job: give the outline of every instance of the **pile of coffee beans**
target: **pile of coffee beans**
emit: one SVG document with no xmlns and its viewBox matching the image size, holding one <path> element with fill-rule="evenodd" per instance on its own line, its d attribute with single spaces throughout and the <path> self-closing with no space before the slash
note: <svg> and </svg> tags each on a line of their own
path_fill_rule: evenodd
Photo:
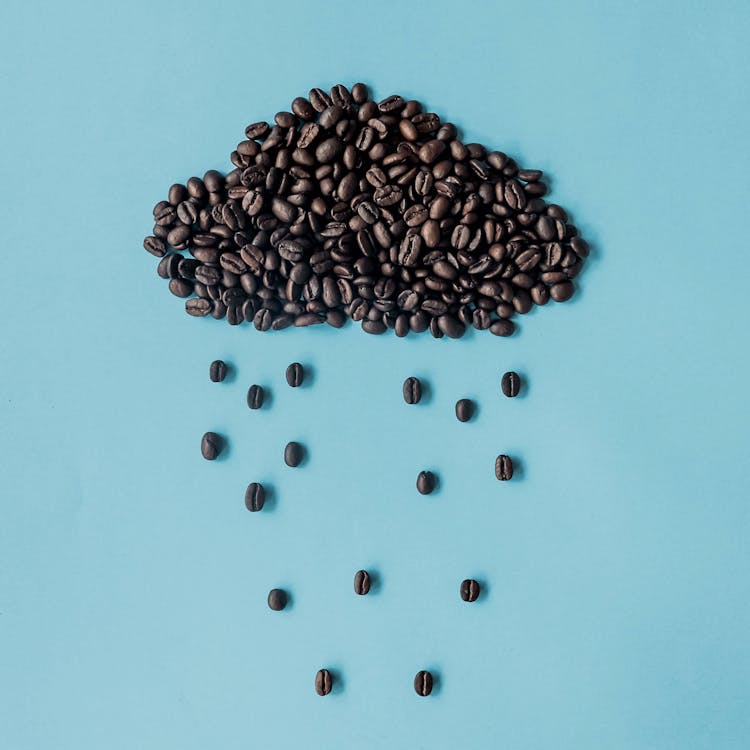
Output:
<svg viewBox="0 0 750 750">
<path fill-rule="evenodd" d="M 398 336 L 429 330 L 434 337 L 461 337 L 469 326 L 506 337 L 514 332 L 512 317 L 551 300 L 568 301 L 589 248 L 561 206 L 544 201 L 547 189 L 539 169 L 522 169 L 507 154 L 460 140 L 456 126 L 423 109 L 421 103 L 394 94 L 375 103 L 363 83 L 348 88 L 338 84 L 329 91 L 317 88 L 291 102 L 291 111 L 279 111 L 271 122 L 252 123 L 230 157 L 234 167 L 226 176 L 214 170 L 171 187 L 166 198 L 155 205 L 153 234 L 144 239 L 145 250 L 160 258 L 158 272 L 174 295 L 185 298 L 189 315 L 225 318 L 233 326 L 247 321 L 260 331 L 325 323 L 338 328 L 349 318 L 360 323 L 366 332 L 379 335 L 391 327 Z"/>
</svg>

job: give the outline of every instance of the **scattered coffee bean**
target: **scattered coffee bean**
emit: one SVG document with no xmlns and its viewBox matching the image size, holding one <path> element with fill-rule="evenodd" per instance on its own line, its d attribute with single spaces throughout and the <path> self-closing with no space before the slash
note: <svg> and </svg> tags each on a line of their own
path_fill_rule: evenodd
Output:
<svg viewBox="0 0 750 750">
<path fill-rule="evenodd" d="M 419 492 L 424 495 L 432 493 L 436 485 L 435 477 L 431 471 L 421 471 L 418 476 L 416 485 Z"/>
<path fill-rule="evenodd" d="M 421 381 L 415 377 L 409 377 L 404 381 L 403 388 L 403 395 L 404 399 L 407 404 L 417 404 L 421 400 L 422 392 Z"/>
<path fill-rule="evenodd" d="M 506 397 L 516 397 L 520 391 L 520 387 L 521 383 L 519 375 L 516 372 L 510 371 L 502 375 L 501 386 L 503 392 Z"/>
<path fill-rule="evenodd" d="M 250 409 L 260 409 L 264 403 L 265 393 L 263 388 L 258 385 L 252 385 L 249 389 L 247 395 L 247 404 Z"/>
<path fill-rule="evenodd" d="M 328 669 L 322 669 L 317 672 L 315 680 L 315 689 L 317 694 L 321 696 L 325 696 L 331 693 L 333 685 L 333 679 Z"/>
<path fill-rule="evenodd" d="M 288 600 L 287 593 L 281 589 L 272 589 L 268 595 L 268 606 L 275 611 L 281 611 L 286 607 Z"/>
<path fill-rule="evenodd" d="M 227 365 L 221 360 L 215 360 L 210 364 L 209 374 L 210 380 L 215 383 L 221 382 L 225 379 L 227 372 Z"/>
<path fill-rule="evenodd" d="M 468 602 L 474 602 L 479 596 L 481 588 L 479 583 L 473 579 L 466 579 L 461 583 L 460 592 L 462 600 Z"/>
<path fill-rule="evenodd" d="M 414 680 L 414 688 L 417 694 L 424 697 L 431 694 L 433 686 L 433 679 L 432 675 L 429 671 L 423 670 L 417 673 Z"/>
<path fill-rule="evenodd" d="M 509 456 L 500 454 L 497 458 L 495 464 L 495 473 L 498 480 L 505 481 L 510 480 L 513 475 L 513 464 L 511 459 Z"/>
<path fill-rule="evenodd" d="M 474 402 L 469 399 L 462 399 L 456 402 L 455 410 L 457 419 L 462 422 L 468 422 L 473 416 L 475 408 Z"/>
<path fill-rule="evenodd" d="M 208 432 L 203 435 L 201 442 L 201 453 L 206 460 L 215 460 L 220 454 L 223 447 L 223 439 L 217 434 L 213 432 Z"/>
<path fill-rule="evenodd" d="M 354 580 L 354 589 L 356 594 L 361 595 L 367 595 L 370 589 L 370 577 L 367 571 L 363 570 L 359 570 L 355 575 Z"/>
<path fill-rule="evenodd" d="M 271 122 L 259 121 L 245 128 L 245 138 L 229 156 L 234 168 L 226 176 L 214 170 L 172 186 L 153 210 L 154 228 L 144 241 L 145 250 L 162 260 L 157 269 L 173 294 L 186 299 L 185 310 L 194 317 L 225 318 L 230 325 L 252 323 L 259 332 L 323 324 L 340 327 L 347 317 L 360 322 L 364 332 L 377 335 L 392 327 L 398 336 L 429 331 L 435 338 L 463 337 L 468 325 L 504 338 L 515 332 L 511 318 L 551 299 L 562 303 L 574 293 L 573 282 L 590 250 L 561 207 L 543 200 L 547 190 L 540 170 L 522 169 L 504 153 L 458 140 L 456 127 L 395 93 L 375 103 L 361 83 L 350 89 L 338 83 L 329 93 L 317 87 L 276 114 Z"/>
<path fill-rule="evenodd" d="M 286 370 L 286 380 L 289 386 L 293 387 L 297 387 L 301 385 L 304 379 L 304 370 L 302 365 L 298 363 L 293 363 L 288 366 Z"/>
<path fill-rule="evenodd" d="M 262 510 L 265 500 L 265 491 L 263 485 L 259 483 L 253 482 L 248 485 L 245 495 L 245 504 L 248 510 L 252 512 L 256 512 Z"/>
<path fill-rule="evenodd" d="M 290 442 L 285 446 L 284 456 L 284 460 L 287 466 L 292 467 L 298 467 L 303 460 L 305 452 L 303 446 L 296 442 Z"/>
</svg>

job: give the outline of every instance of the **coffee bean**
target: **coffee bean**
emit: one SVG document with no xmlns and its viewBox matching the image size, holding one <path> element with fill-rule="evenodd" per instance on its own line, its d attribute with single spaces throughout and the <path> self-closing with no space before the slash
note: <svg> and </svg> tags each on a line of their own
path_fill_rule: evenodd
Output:
<svg viewBox="0 0 750 750">
<path fill-rule="evenodd" d="M 462 581 L 460 588 L 460 594 L 463 601 L 468 602 L 474 602 L 479 597 L 481 589 L 480 585 L 475 579 L 466 579 Z"/>
<path fill-rule="evenodd" d="M 213 382 L 221 382 L 225 379 L 227 372 L 227 365 L 221 360 L 216 360 L 211 363 L 209 373 L 210 380 Z"/>
<path fill-rule="evenodd" d="M 429 471 L 421 471 L 418 476 L 416 485 L 419 493 L 424 495 L 432 493 L 435 488 L 436 482 L 434 475 Z"/>
<path fill-rule="evenodd" d="M 512 335 L 515 329 L 513 322 L 508 320 L 497 320 L 491 324 L 489 330 L 495 335 L 505 337 Z"/>
<path fill-rule="evenodd" d="M 495 464 L 495 473 L 498 480 L 505 481 L 510 480 L 513 475 L 513 464 L 511 459 L 509 456 L 500 454 L 497 458 Z"/>
<path fill-rule="evenodd" d="M 304 458 L 305 452 L 303 446 L 296 442 L 289 442 L 286 446 L 284 452 L 284 460 L 287 466 L 292 467 L 296 467 L 300 465 Z"/>
<path fill-rule="evenodd" d="M 288 597 L 286 592 L 281 589 L 272 589 L 268 595 L 268 607 L 274 611 L 280 611 L 284 610 L 288 602 Z"/>
<path fill-rule="evenodd" d="M 145 249 L 154 256 L 161 258 L 166 252 L 166 244 L 163 240 L 153 236 L 149 236 L 144 239 L 143 245 Z"/>
<path fill-rule="evenodd" d="M 473 401 L 469 399 L 461 399 L 456 403 L 455 410 L 456 416 L 459 421 L 464 422 L 470 421 L 474 413 L 475 406 Z"/>
<path fill-rule="evenodd" d="M 417 673 L 414 680 L 414 688 L 416 693 L 420 696 L 426 697 L 431 694 L 433 687 L 433 679 L 432 675 L 429 671 L 423 670 Z"/>
<path fill-rule="evenodd" d="M 563 302 L 568 300 L 573 295 L 574 289 L 573 284 L 568 281 L 565 281 L 554 284 L 550 288 L 550 297 L 557 302 Z"/>
<path fill-rule="evenodd" d="M 407 404 L 417 404 L 421 400 L 422 392 L 421 381 L 415 377 L 408 377 L 403 384 L 403 395 L 404 399 Z"/>
<path fill-rule="evenodd" d="M 245 495 L 245 504 L 248 510 L 254 512 L 262 510 L 265 500 L 265 493 L 263 485 L 259 483 L 253 482 L 248 485 Z"/>
<path fill-rule="evenodd" d="M 298 387 L 303 383 L 304 377 L 304 369 L 302 365 L 298 363 L 292 363 L 287 367 L 285 375 L 288 385 L 292 387 Z"/>
<path fill-rule="evenodd" d="M 249 408 L 254 410 L 259 409 L 263 406 L 265 395 L 264 389 L 258 385 L 253 385 L 248 389 L 247 398 L 247 404 Z"/>
<path fill-rule="evenodd" d="M 193 292 L 194 287 L 192 282 L 179 278 L 172 278 L 169 283 L 169 289 L 172 294 L 178 297 L 185 298 L 190 296 Z"/>
<path fill-rule="evenodd" d="M 217 434 L 213 432 L 208 432 L 203 435 L 201 442 L 201 453 L 206 460 L 215 460 L 220 454 L 223 448 L 223 439 Z"/>
<path fill-rule="evenodd" d="M 463 336 L 465 332 L 465 326 L 458 320 L 452 316 L 447 314 L 439 315 L 438 322 L 439 328 L 444 334 L 450 338 L 459 338 Z"/>
<path fill-rule="evenodd" d="M 200 298 L 188 299 L 185 304 L 186 312 L 192 316 L 197 317 L 204 317 L 210 313 L 213 306 L 210 300 Z"/>
<path fill-rule="evenodd" d="M 519 376 L 516 372 L 510 371 L 502 375 L 501 384 L 502 391 L 506 397 L 516 397 L 520 391 L 521 382 Z"/>
<path fill-rule="evenodd" d="M 333 685 L 333 679 L 328 669 L 322 669 L 317 672 L 315 680 L 315 689 L 317 694 L 321 696 L 325 696 L 331 693 Z"/>
<path fill-rule="evenodd" d="M 367 595 L 370 589 L 370 577 L 367 571 L 363 570 L 359 570 L 355 575 L 354 580 L 354 589 L 356 594 L 361 595 Z"/>
<path fill-rule="evenodd" d="M 361 323 L 365 332 L 378 335 L 393 327 L 397 336 L 427 331 L 436 338 L 463 336 L 467 325 L 505 337 L 515 332 L 511 317 L 553 300 L 564 302 L 575 292 L 571 281 L 580 271 L 589 248 L 560 206 L 546 202 L 542 171 L 521 168 L 507 154 L 457 140 L 457 127 L 396 94 L 374 103 L 363 84 L 335 84 L 329 92 L 317 87 L 276 113 L 273 122 L 253 122 L 230 157 L 235 168 L 225 176 L 215 170 L 171 186 L 153 210 L 154 228 L 143 248 L 160 259 L 158 272 L 174 295 L 187 299 L 186 312 L 197 317 L 209 315 L 235 325 L 248 321 L 260 332 L 327 323 L 339 328 L 348 316 Z"/>
</svg>

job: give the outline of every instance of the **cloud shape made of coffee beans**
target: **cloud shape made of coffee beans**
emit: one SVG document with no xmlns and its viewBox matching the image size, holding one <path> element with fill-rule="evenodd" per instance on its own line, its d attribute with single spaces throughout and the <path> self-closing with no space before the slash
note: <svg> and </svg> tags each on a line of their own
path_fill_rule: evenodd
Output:
<svg viewBox="0 0 750 750">
<path fill-rule="evenodd" d="M 234 168 L 225 175 L 213 170 L 170 187 L 167 198 L 154 206 L 154 232 L 144 240 L 144 248 L 159 258 L 158 272 L 192 316 L 224 318 L 233 326 L 246 322 L 263 331 L 325 323 L 338 328 L 351 319 L 372 335 L 393 329 L 398 336 L 429 331 L 434 337 L 461 337 L 469 326 L 504 337 L 514 333 L 513 317 L 550 301 L 568 301 L 589 248 L 560 206 L 544 201 L 547 190 L 540 170 L 522 169 L 504 153 L 459 140 L 456 127 L 422 108 L 419 102 L 393 95 L 375 103 L 364 84 L 358 83 L 350 89 L 338 84 L 328 92 L 317 88 L 291 102 L 291 111 L 277 112 L 273 123 L 253 122 L 230 157 Z"/>
</svg>

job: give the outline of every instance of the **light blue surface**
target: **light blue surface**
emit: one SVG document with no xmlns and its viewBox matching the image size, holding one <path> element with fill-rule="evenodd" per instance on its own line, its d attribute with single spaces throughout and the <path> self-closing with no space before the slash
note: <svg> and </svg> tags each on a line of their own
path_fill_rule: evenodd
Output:
<svg viewBox="0 0 750 750">
<path fill-rule="evenodd" d="M 2 227 L 0 407 L 0 746 L 5 750 L 305 748 L 738 749 L 750 746 L 750 622 L 748 476 L 748 172 L 750 6 L 745 2 L 377 3 L 35 2 L 4 1 L 0 10 Z M 463 125 L 466 139 L 487 143 L 551 174 L 553 193 L 596 247 L 574 302 L 531 313 L 511 341 L 478 334 L 460 342 L 369 337 L 357 330 L 292 330 L 274 336 L 185 316 L 141 246 L 153 205 L 173 181 L 221 167 L 249 121 L 270 117 L 311 86 L 370 81 L 378 97 L 402 92 Z M 271 512 L 247 514 L 242 493 L 251 479 L 273 484 L 277 497 Z M 208 464 L 199 457 L 200 435 L 210 428 L 230 435 L 227 459 Z M 432 384 L 430 403 L 408 408 L 400 396 L 402 379 L 414 373 Z M 501 485 L 493 477 L 493 459 L 504 450 L 522 458 L 523 476 Z M 340 671 L 344 689 L 323 700 L 313 692 L 313 674 L 323 665 Z M 528 395 L 511 401 L 499 395 L 499 375 L 512 367 L 528 377 Z M 360 566 L 379 571 L 382 589 L 363 599 L 352 594 L 352 575 Z M 281 463 L 283 444 L 292 438 L 310 446 L 310 465 L 291 471 Z M 412 678 L 419 668 L 434 668 L 442 685 L 430 700 L 414 695 Z M 467 575 L 488 582 L 488 596 L 470 607 L 459 601 L 458 584 Z M 245 407 L 243 394 L 253 381 L 272 389 L 272 407 L 256 414 Z M 296 359 L 313 367 L 314 381 L 297 391 L 285 386 L 284 368 Z M 220 386 L 208 382 L 207 365 L 217 356 L 237 364 L 238 379 Z M 417 471 L 428 466 L 440 471 L 441 492 L 424 499 L 413 489 Z M 294 607 L 275 614 L 264 603 L 269 587 L 289 586 Z M 459 425 L 452 410 L 459 397 L 474 397 L 481 407 L 476 422 Z"/>
</svg>

